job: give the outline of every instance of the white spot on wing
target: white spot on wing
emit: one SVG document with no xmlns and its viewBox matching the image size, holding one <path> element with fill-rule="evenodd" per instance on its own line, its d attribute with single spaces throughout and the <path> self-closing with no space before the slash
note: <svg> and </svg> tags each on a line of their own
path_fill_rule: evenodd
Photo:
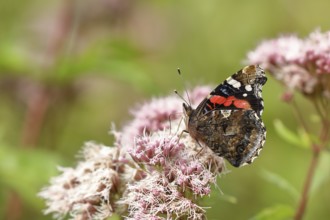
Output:
<svg viewBox="0 0 330 220">
<path fill-rule="evenodd" d="M 253 161 L 258 157 L 256 156 L 251 158 L 251 163 L 253 163 Z"/>
<path fill-rule="evenodd" d="M 221 110 L 221 114 L 226 118 L 230 116 L 231 114 L 231 110 Z"/>
<path fill-rule="evenodd" d="M 234 88 L 238 88 L 241 87 L 241 83 L 240 82 L 236 80 L 231 77 L 230 77 L 226 79 L 227 83 L 234 87 Z"/>
<path fill-rule="evenodd" d="M 247 93 L 245 93 L 244 92 L 243 97 L 247 97 Z"/>
<path fill-rule="evenodd" d="M 244 163 L 239 167 L 242 167 L 248 165 L 248 163 L 246 162 Z"/>
<path fill-rule="evenodd" d="M 246 91 L 252 91 L 252 86 L 250 85 L 246 85 L 245 88 Z"/>
<path fill-rule="evenodd" d="M 256 119 L 259 119 L 259 115 L 258 117 L 257 113 L 255 113 L 254 116 Z M 264 127 L 263 122 L 260 122 L 262 123 L 262 127 L 263 125 Z"/>
</svg>

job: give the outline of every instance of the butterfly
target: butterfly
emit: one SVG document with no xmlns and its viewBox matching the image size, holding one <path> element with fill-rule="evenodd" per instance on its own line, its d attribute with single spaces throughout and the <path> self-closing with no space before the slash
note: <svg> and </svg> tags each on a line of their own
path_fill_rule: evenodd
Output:
<svg viewBox="0 0 330 220">
<path fill-rule="evenodd" d="M 209 147 L 215 154 L 224 158 L 229 161 L 229 163 L 235 167 L 239 167 L 247 164 L 251 164 L 255 158 L 259 156 L 260 151 L 263 147 L 266 139 L 266 129 L 261 118 L 264 107 L 262 96 L 262 88 L 265 84 L 267 80 L 264 70 L 257 65 L 251 65 L 243 68 L 235 73 L 214 89 L 195 109 L 190 105 L 183 103 L 183 107 L 186 118 L 186 130 L 190 135 L 194 139 L 201 145 Z"/>
</svg>

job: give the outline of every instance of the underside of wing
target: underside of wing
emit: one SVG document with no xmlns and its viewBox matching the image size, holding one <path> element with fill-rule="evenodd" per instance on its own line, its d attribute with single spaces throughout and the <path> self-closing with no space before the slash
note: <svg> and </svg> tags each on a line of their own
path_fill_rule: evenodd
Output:
<svg viewBox="0 0 330 220">
<path fill-rule="evenodd" d="M 199 133 L 200 141 L 202 142 L 218 155 L 228 160 L 233 166 L 238 167 L 247 164 L 252 163 L 253 161 L 258 155 L 264 144 L 265 140 L 266 130 L 262 121 L 254 110 L 246 110 L 214 110 L 209 112 L 202 117 L 199 125 L 196 131 Z"/>
</svg>

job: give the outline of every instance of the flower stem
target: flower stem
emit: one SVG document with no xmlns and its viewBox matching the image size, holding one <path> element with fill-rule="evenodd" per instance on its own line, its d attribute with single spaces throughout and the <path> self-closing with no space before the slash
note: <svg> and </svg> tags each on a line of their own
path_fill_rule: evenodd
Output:
<svg viewBox="0 0 330 220">
<path fill-rule="evenodd" d="M 294 112 L 296 115 L 297 119 L 300 123 L 302 127 L 307 134 L 310 134 L 309 129 L 300 110 L 295 100 L 293 98 L 292 101 L 291 101 Z"/>
<path fill-rule="evenodd" d="M 324 149 L 328 141 L 329 137 L 329 133 L 330 125 L 328 121 L 324 119 L 323 124 L 323 125 L 319 139 L 320 139 L 320 144 L 312 144 L 312 150 L 313 154 L 309 167 L 305 181 L 303 189 L 301 198 L 297 209 L 294 218 L 296 220 L 300 220 L 303 218 L 306 208 L 307 203 L 312 181 L 315 173 L 320 156 L 321 151 Z"/>
<path fill-rule="evenodd" d="M 315 172 L 318 163 L 320 152 L 321 151 L 313 151 L 313 156 L 311 161 L 309 167 L 305 181 L 303 189 L 302 194 L 294 219 L 297 220 L 301 220 L 303 217 L 306 207 L 308 200 L 308 199 L 310 188 Z"/>
</svg>

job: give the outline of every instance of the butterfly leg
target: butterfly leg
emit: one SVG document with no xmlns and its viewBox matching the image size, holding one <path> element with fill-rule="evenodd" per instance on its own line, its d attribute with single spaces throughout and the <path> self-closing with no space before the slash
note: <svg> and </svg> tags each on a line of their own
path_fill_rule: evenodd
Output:
<svg viewBox="0 0 330 220">
<path fill-rule="evenodd" d="M 200 147 L 201 148 L 196 155 L 196 156 L 200 155 L 200 154 L 204 149 L 204 148 L 199 141 L 196 141 L 197 143 Z"/>
</svg>

